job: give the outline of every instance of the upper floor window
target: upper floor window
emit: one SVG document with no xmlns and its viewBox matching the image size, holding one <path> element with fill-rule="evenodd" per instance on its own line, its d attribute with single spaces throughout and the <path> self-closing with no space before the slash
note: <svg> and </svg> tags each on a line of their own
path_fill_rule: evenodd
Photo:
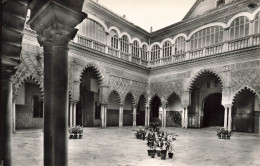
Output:
<svg viewBox="0 0 260 166">
<path fill-rule="evenodd" d="M 201 30 L 193 34 L 190 41 L 191 45 L 191 50 L 198 49 L 212 45 L 217 44 L 223 42 L 223 28 L 219 26 L 212 26 L 214 27 L 209 27 Z"/>
<path fill-rule="evenodd" d="M 255 34 L 260 33 L 260 12 L 258 12 L 255 17 L 254 26 L 254 32 Z"/>
<path fill-rule="evenodd" d="M 119 41 L 117 32 L 114 30 L 113 29 L 110 33 L 111 37 L 111 47 L 117 49 L 118 49 L 118 41 Z"/>
<path fill-rule="evenodd" d="M 171 42 L 170 41 L 166 41 L 165 43 L 164 41 L 163 48 L 163 57 L 167 57 L 172 55 L 172 49 Z"/>
<path fill-rule="evenodd" d="M 89 19 L 85 19 L 85 21 L 83 21 L 81 30 L 82 34 L 83 35 L 93 40 L 101 43 L 106 44 L 106 36 L 104 28 L 97 22 L 93 20 Z"/>
<path fill-rule="evenodd" d="M 122 35 L 124 36 L 121 38 L 121 46 L 120 44 L 121 48 L 120 47 L 121 51 L 128 53 L 129 51 L 129 44 L 128 39 L 126 35 Z"/>
<path fill-rule="evenodd" d="M 138 41 L 135 40 L 133 43 L 132 48 L 132 55 L 136 57 L 139 57 L 139 45 Z"/>
<path fill-rule="evenodd" d="M 161 59 L 160 58 L 160 49 L 159 45 L 154 45 L 151 50 L 151 60 Z"/>
<path fill-rule="evenodd" d="M 243 16 L 239 17 L 234 20 L 233 21 L 230 26 L 230 40 L 231 40 L 247 36 L 249 35 L 249 21 L 247 17 Z"/>
<path fill-rule="evenodd" d="M 185 48 L 186 42 L 184 37 L 182 36 L 180 37 L 178 37 L 175 42 L 175 54 L 185 53 L 183 52 L 185 52 Z"/>
<path fill-rule="evenodd" d="M 148 55 L 147 46 L 145 45 L 143 45 L 141 49 L 141 59 L 146 60 L 148 60 Z"/>
</svg>

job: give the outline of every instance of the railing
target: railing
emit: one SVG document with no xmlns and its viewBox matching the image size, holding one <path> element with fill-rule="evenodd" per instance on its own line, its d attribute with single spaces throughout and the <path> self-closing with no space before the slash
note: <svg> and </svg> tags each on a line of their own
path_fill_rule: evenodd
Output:
<svg viewBox="0 0 260 166">
<path fill-rule="evenodd" d="M 96 42 L 93 42 L 93 49 L 101 52 L 105 52 L 105 49 L 106 45 Z"/>
<path fill-rule="evenodd" d="M 120 58 L 125 60 L 128 61 L 129 61 L 129 56 L 131 56 L 127 53 L 121 51 L 120 54 Z"/>
<path fill-rule="evenodd" d="M 228 42 L 229 46 L 228 47 L 229 49 L 227 50 L 231 51 L 247 47 L 249 46 L 249 41 L 250 37 L 243 37 L 245 38 L 241 38 L 233 40 Z"/>
<path fill-rule="evenodd" d="M 220 44 L 211 46 L 205 48 L 205 56 L 207 56 L 215 54 L 222 53 L 223 47 L 223 43 Z"/>
<path fill-rule="evenodd" d="M 189 53 L 189 59 L 194 59 L 199 58 L 203 56 L 203 49 L 200 49 L 192 51 Z"/>
<path fill-rule="evenodd" d="M 148 61 L 146 60 L 141 59 L 141 65 L 144 66 L 148 66 Z"/>
<path fill-rule="evenodd" d="M 171 56 L 167 56 L 169 57 L 164 57 L 160 60 L 162 60 L 162 64 L 164 65 L 172 63 L 173 59 L 173 57 Z"/>
<path fill-rule="evenodd" d="M 132 62 L 136 64 L 140 64 L 140 58 L 133 56 L 132 57 Z"/>
<path fill-rule="evenodd" d="M 185 53 L 181 53 L 181 54 L 174 55 L 174 63 L 185 61 L 186 56 Z"/>
<path fill-rule="evenodd" d="M 151 60 L 150 63 L 151 67 L 159 66 L 160 64 L 160 59 L 155 59 L 157 60 Z"/>
<path fill-rule="evenodd" d="M 231 51 L 244 48 L 253 46 L 260 45 L 260 33 L 249 36 L 229 41 L 226 41 L 222 43 L 202 48 L 195 50 L 189 50 L 185 52 L 178 54 L 174 54 L 170 56 L 159 59 L 149 61 L 132 55 L 111 47 L 107 46 L 104 44 L 92 40 L 80 35 L 76 35 L 78 37 L 73 40 L 80 45 L 93 49 L 124 60 L 136 64 L 144 66 L 154 67 L 168 64 L 182 62 L 187 60 L 194 59 L 217 54 L 229 51 Z M 31 50 L 32 52 L 33 48 L 29 48 L 28 49 L 26 45 L 22 47 L 24 48 L 23 49 Z M 39 52 L 38 50 L 34 52 Z"/>
<path fill-rule="evenodd" d="M 108 50 L 108 54 L 116 57 L 119 57 L 119 51 L 113 48 L 109 47 Z"/>
<path fill-rule="evenodd" d="M 260 45 L 260 34 L 255 34 L 257 35 L 253 35 L 253 41 L 252 45 L 255 46 L 256 45 Z"/>
<path fill-rule="evenodd" d="M 91 48 L 92 48 L 92 40 L 89 39 L 85 37 L 78 35 L 77 34 L 78 39 L 77 43 L 78 41 L 78 44 Z"/>
</svg>

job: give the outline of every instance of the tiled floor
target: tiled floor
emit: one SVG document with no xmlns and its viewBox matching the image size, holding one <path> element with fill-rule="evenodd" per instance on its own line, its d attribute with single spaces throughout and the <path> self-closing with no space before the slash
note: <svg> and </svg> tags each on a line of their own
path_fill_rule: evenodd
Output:
<svg viewBox="0 0 260 166">
<path fill-rule="evenodd" d="M 160 157 L 152 158 L 147 155 L 146 141 L 138 140 L 134 137 L 134 128 L 130 127 L 125 127 L 121 128 L 109 128 L 105 129 L 95 128 L 84 128 L 84 134 L 83 139 L 73 139 L 68 141 L 68 146 L 69 166 L 157 166 L 161 165 L 166 166 L 187 166 L 185 165 L 200 166 L 226 166 L 230 165 L 235 166 L 260 166 L 260 136 L 256 134 L 240 133 L 233 133 L 231 140 L 221 140 L 217 138 L 215 130 L 207 129 L 192 129 L 166 128 L 165 130 L 173 131 L 179 135 L 174 145 L 175 151 L 172 159 L 161 160 Z M 40 131 L 26 132 L 28 131 L 17 131 L 13 139 L 13 165 L 18 166 L 39 166 L 43 165 L 43 133 Z"/>
</svg>

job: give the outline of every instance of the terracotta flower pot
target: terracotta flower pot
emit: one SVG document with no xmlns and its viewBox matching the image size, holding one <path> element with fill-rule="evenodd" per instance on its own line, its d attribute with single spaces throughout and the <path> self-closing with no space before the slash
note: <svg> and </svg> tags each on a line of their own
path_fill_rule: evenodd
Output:
<svg viewBox="0 0 260 166">
<path fill-rule="evenodd" d="M 168 151 L 165 150 L 161 150 L 161 159 L 165 160 L 166 158 L 166 152 Z"/>
</svg>

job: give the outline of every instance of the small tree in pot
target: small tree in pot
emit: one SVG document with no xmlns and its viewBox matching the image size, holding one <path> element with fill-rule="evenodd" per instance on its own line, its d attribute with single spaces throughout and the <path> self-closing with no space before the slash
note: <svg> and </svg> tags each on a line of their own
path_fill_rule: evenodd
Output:
<svg viewBox="0 0 260 166">
<path fill-rule="evenodd" d="M 153 159 L 156 153 L 156 150 L 155 147 L 156 149 L 155 142 L 156 139 L 155 138 L 155 133 L 153 132 L 149 132 L 147 136 L 147 141 L 148 151 L 148 155 L 152 157 Z"/>
</svg>

